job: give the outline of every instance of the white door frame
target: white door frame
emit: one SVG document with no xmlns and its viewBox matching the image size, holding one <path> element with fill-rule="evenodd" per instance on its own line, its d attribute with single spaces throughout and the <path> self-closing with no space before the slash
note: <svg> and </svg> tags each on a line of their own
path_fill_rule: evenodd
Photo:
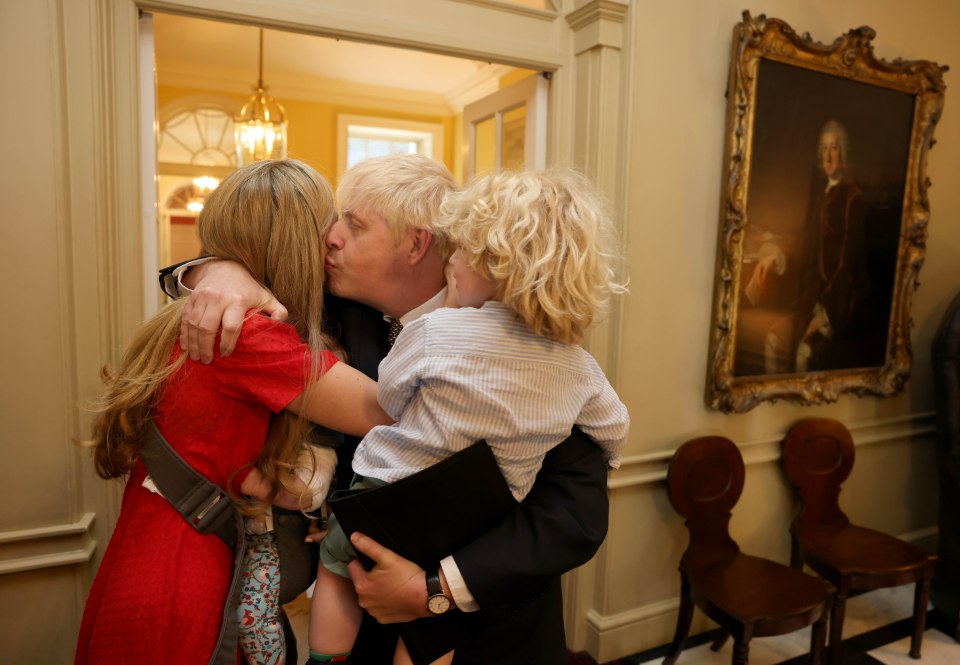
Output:
<svg viewBox="0 0 960 665">
<path fill-rule="evenodd" d="M 531 76 L 491 94 L 464 107 L 463 113 L 464 135 L 464 175 L 467 180 L 474 175 L 477 134 L 476 128 L 478 124 L 492 118 L 495 120 L 495 170 L 501 170 L 503 119 L 504 114 L 523 105 L 526 109 L 524 140 L 525 168 L 542 170 L 547 164 L 547 136 L 549 81 L 546 75 L 539 74 Z"/>
</svg>

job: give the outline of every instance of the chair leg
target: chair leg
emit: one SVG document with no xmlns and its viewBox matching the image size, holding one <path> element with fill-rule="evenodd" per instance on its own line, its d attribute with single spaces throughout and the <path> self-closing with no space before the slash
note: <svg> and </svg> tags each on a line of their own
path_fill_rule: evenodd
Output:
<svg viewBox="0 0 960 665">
<path fill-rule="evenodd" d="M 829 665 L 839 665 L 841 657 L 842 641 L 842 629 L 845 616 L 845 607 L 847 592 L 845 588 L 837 589 L 834 597 L 830 620 L 828 651 L 828 658 L 827 660 Z"/>
<path fill-rule="evenodd" d="M 717 652 L 721 649 L 727 641 L 730 636 L 730 632 L 726 629 L 720 628 L 720 632 L 719 632 L 713 641 L 710 648 L 712 651 Z"/>
<path fill-rule="evenodd" d="M 811 636 L 811 648 L 810 652 L 811 656 L 810 661 L 811 665 L 822 665 L 824 661 L 824 655 L 827 629 L 828 615 L 828 606 L 825 602 L 824 611 L 812 627 Z"/>
<path fill-rule="evenodd" d="M 803 570 L 803 564 L 800 552 L 800 547 L 799 542 L 795 535 L 791 534 L 791 546 L 790 567 L 799 570 Z"/>
<path fill-rule="evenodd" d="M 925 577 L 917 582 L 915 590 L 914 609 L 914 630 L 911 639 L 911 645 L 909 654 L 912 659 L 919 659 L 921 656 L 921 648 L 923 636 L 926 626 L 927 607 L 929 602 L 930 594 L 930 577 Z"/>
<path fill-rule="evenodd" d="M 735 638 L 732 662 L 733 665 L 747 665 L 749 654 L 749 647 L 750 637 L 747 636 Z"/>
<path fill-rule="evenodd" d="M 689 581 L 685 573 L 681 572 L 681 583 L 680 602 L 674 638 L 661 665 L 674 665 L 682 649 L 691 625 L 694 607 Z"/>
</svg>

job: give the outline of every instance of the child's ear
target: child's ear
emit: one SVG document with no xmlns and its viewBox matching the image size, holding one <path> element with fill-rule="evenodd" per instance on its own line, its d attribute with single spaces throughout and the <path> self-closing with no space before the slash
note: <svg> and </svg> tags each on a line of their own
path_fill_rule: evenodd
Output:
<svg viewBox="0 0 960 665">
<path fill-rule="evenodd" d="M 409 259 L 412 264 L 419 263 L 427 253 L 432 245 L 432 241 L 433 237 L 431 232 L 424 229 L 413 229 L 409 253 Z"/>
</svg>

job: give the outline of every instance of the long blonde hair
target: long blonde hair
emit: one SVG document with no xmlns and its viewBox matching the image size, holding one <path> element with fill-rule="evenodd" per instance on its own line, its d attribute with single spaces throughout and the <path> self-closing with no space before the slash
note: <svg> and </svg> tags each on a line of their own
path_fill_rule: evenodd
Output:
<svg viewBox="0 0 960 665">
<path fill-rule="evenodd" d="M 197 227 L 203 253 L 240 263 L 257 281 L 266 286 L 289 311 L 288 321 L 315 352 L 331 347 L 320 326 L 323 303 L 323 239 L 336 214 L 330 185 L 312 168 L 296 160 L 260 161 L 235 171 L 211 194 L 198 218 Z M 173 364 L 169 361 L 177 340 L 184 301 L 169 304 L 142 327 L 123 355 L 118 371 L 102 370 L 104 388 L 96 404 L 92 440 L 96 470 L 103 479 L 127 475 L 138 458 L 141 442 L 166 379 L 176 372 L 187 359 L 183 352 Z M 273 488 L 273 495 L 283 483 L 284 472 L 295 464 L 308 424 L 287 412 L 274 417 L 258 466 Z M 317 371 L 321 353 L 315 353 L 313 371 Z"/>
<path fill-rule="evenodd" d="M 536 334 L 565 343 L 578 343 L 592 324 L 604 314 L 611 295 L 626 293 L 626 285 L 616 277 L 615 265 L 618 261 L 612 223 L 599 191 L 581 174 L 569 168 L 544 171 L 502 172 L 478 177 L 462 191 L 450 194 L 445 200 L 434 226 L 435 235 L 446 235 L 461 251 L 469 266 L 497 285 L 499 300 L 511 308 Z"/>
</svg>

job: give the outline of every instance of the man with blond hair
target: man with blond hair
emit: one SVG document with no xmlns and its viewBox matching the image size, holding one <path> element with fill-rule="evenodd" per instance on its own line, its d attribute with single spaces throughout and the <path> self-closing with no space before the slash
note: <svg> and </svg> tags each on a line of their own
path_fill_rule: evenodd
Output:
<svg viewBox="0 0 960 665">
<path fill-rule="evenodd" d="M 391 664 L 398 631 L 384 625 L 429 617 L 448 605 L 456 611 L 481 611 L 479 629 L 456 645 L 455 665 L 502 663 L 521 665 L 567 663 L 559 575 L 588 561 L 605 538 L 607 525 L 606 462 L 598 446 L 577 432 L 548 453 L 531 491 L 502 524 L 444 559 L 436 571 L 425 571 L 363 536 L 355 535 L 352 545 L 378 563 L 369 573 L 355 561 L 349 567 L 365 617 L 350 662 L 361 665 Z M 347 172 L 337 190 L 341 214 L 327 234 L 327 287 L 333 296 L 326 301 L 331 332 L 341 341 L 351 363 L 373 378 L 399 327 L 442 306 L 447 295 L 444 268 L 453 248 L 432 227 L 442 200 L 457 187 L 445 166 L 420 155 L 392 155 L 362 162 Z M 209 262 L 189 272 L 185 283 L 196 286 L 185 314 L 181 337 L 191 356 L 210 362 L 216 334 L 222 323 L 221 353 L 230 353 L 247 310 L 259 305 L 280 318 L 285 312 L 272 296 L 233 263 Z M 338 450 L 340 487 L 346 487 L 351 476 L 350 461 L 358 440 L 345 440 Z M 427 604 L 430 597 L 444 596 L 448 602 Z"/>
</svg>

